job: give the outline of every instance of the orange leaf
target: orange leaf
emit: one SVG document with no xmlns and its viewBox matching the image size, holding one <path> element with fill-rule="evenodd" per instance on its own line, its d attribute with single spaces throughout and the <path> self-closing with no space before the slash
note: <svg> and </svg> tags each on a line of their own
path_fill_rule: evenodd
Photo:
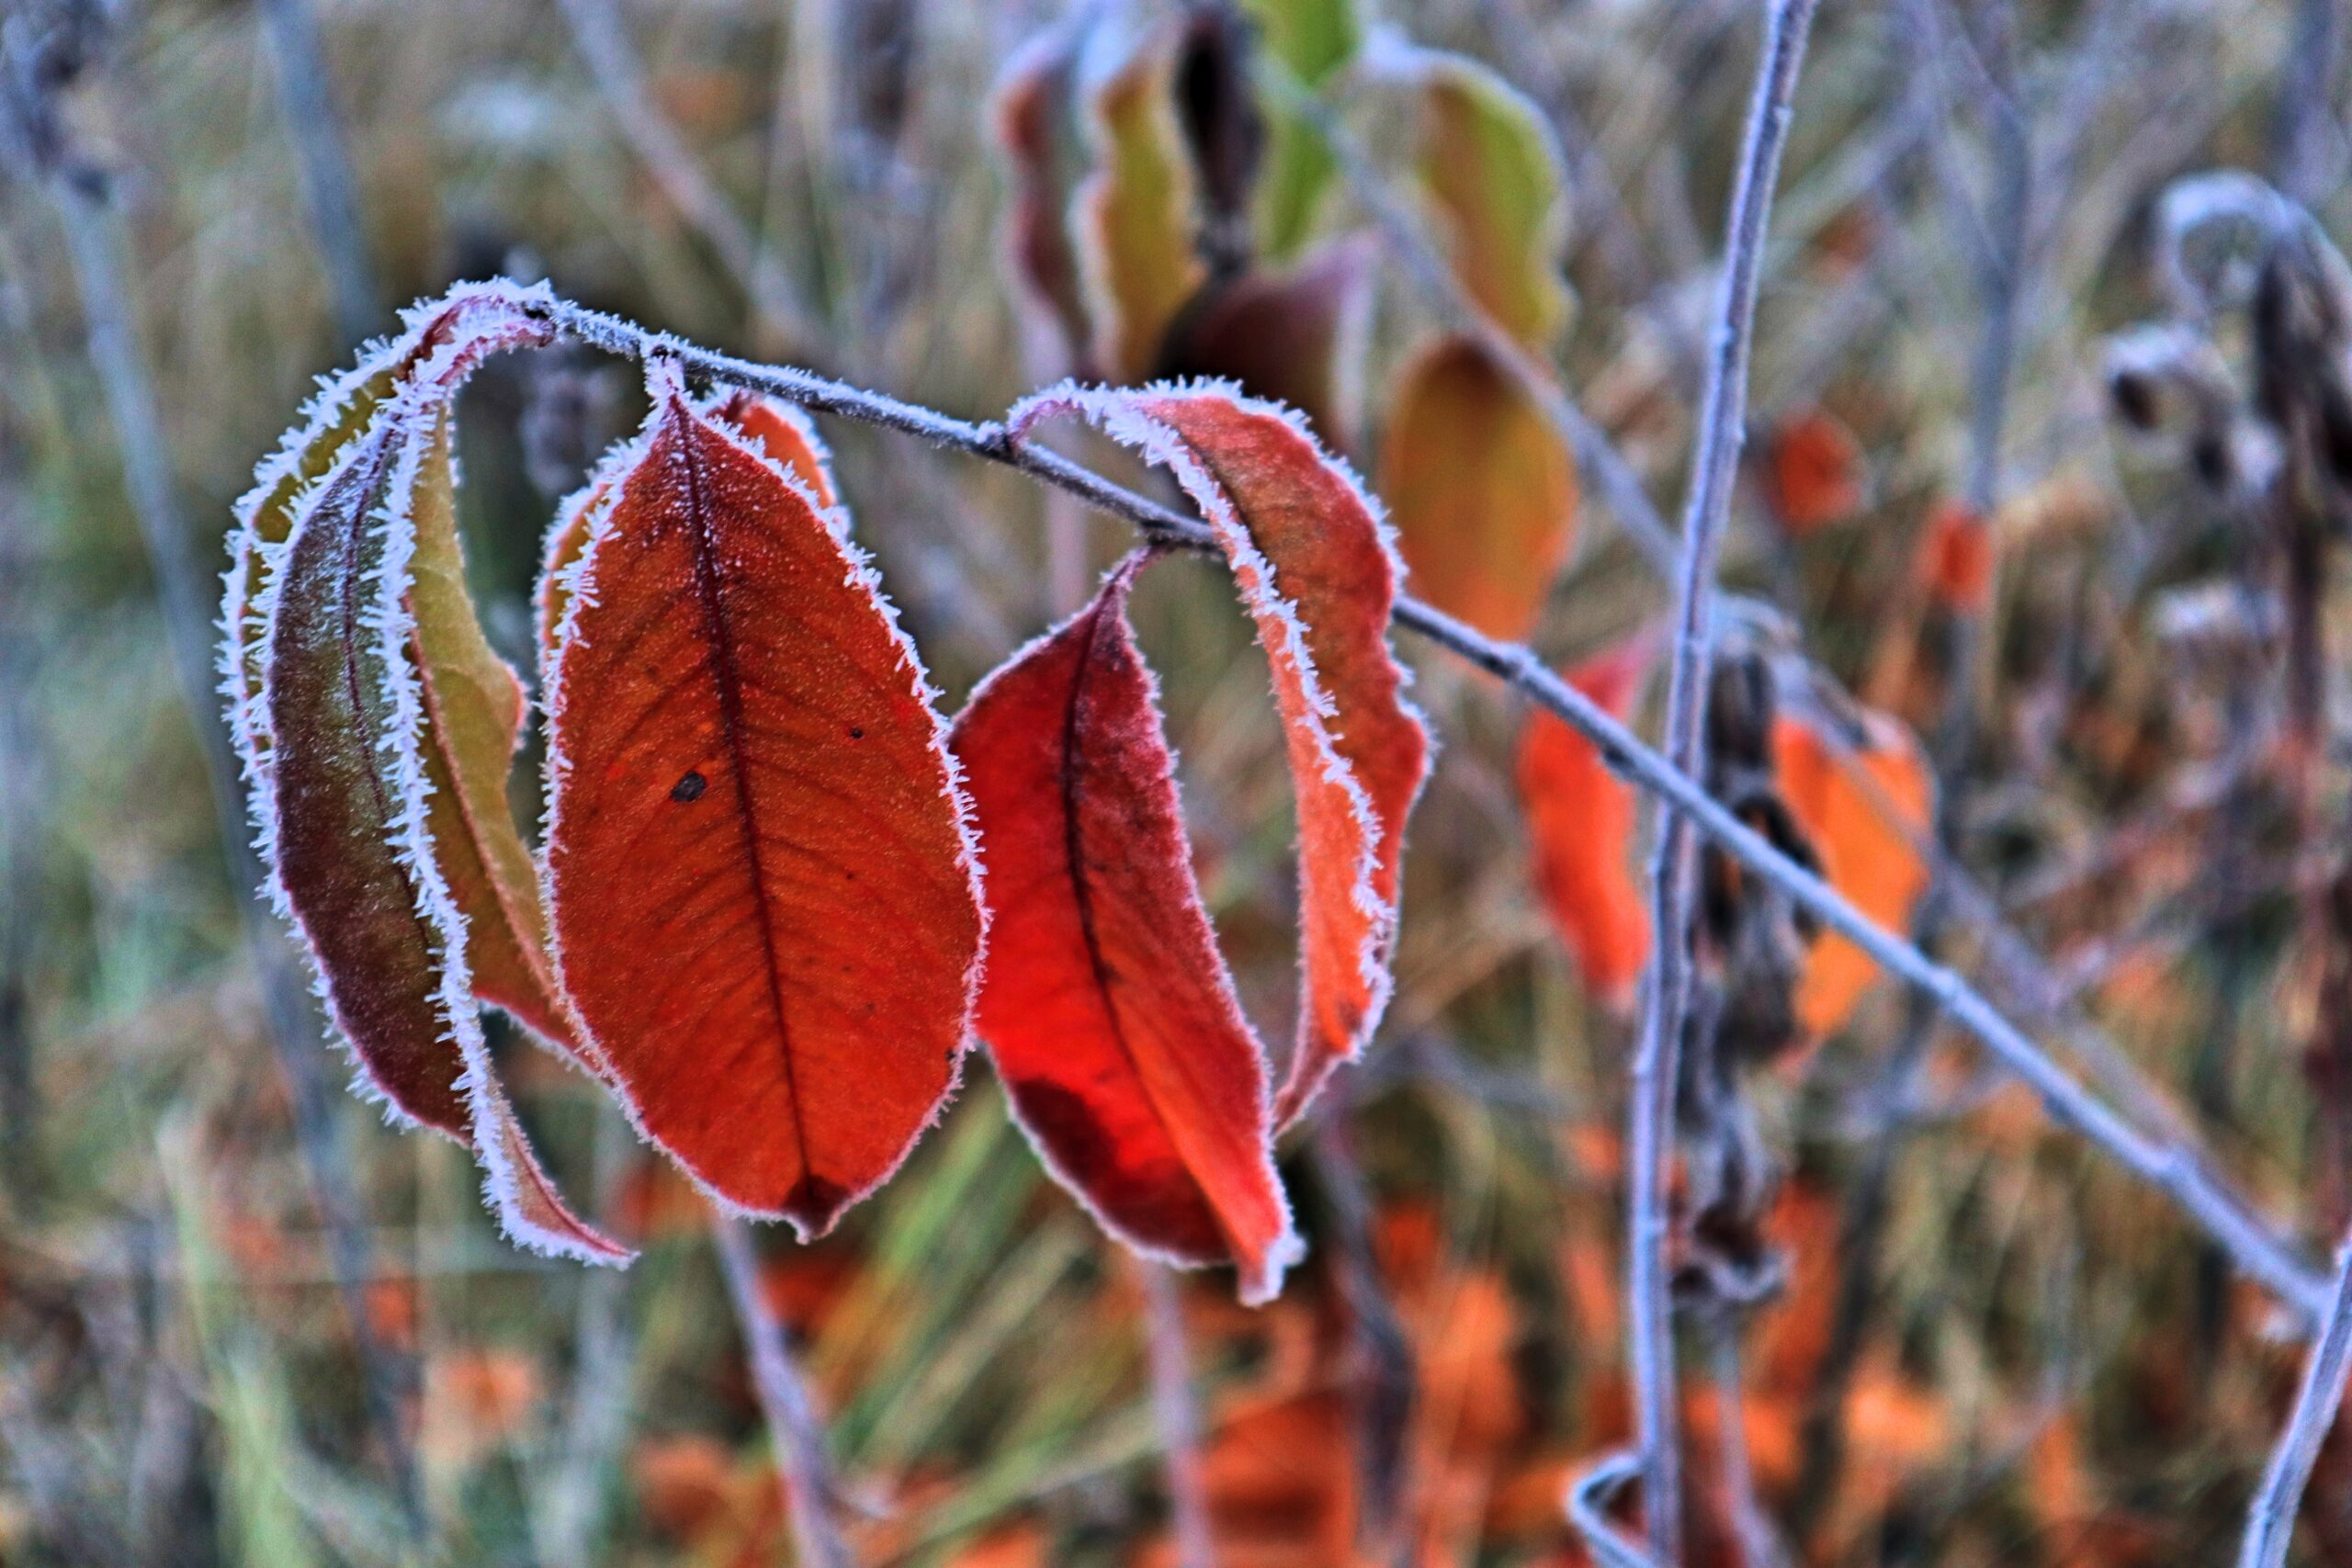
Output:
<svg viewBox="0 0 2352 1568">
<path fill-rule="evenodd" d="M 726 396 L 716 412 L 764 450 L 767 457 L 806 485 L 822 509 L 838 507 L 839 499 L 826 447 L 808 415 L 797 407 L 738 389 Z M 614 492 L 610 475 L 600 474 L 562 502 L 546 540 L 536 593 L 535 616 L 543 681 L 552 674 L 556 636 L 569 604 L 573 570 Z M 835 511 L 830 517 L 846 530 L 847 513 Z"/>
<path fill-rule="evenodd" d="M 1089 608 L 1010 660 L 977 691 L 953 734 L 988 854 L 993 948 L 976 1015 L 1018 1119 L 1051 1170 L 1116 1237 L 1146 1255 L 1188 1266 L 1236 1262 L 1245 1303 L 1269 1300 L 1301 1251 L 1273 1165 L 1263 1050 L 1240 1008 L 1195 884 L 1154 685 L 1126 624 L 1126 596 L 1147 556 L 1136 553 L 1116 569 Z"/>
<path fill-rule="evenodd" d="M 1947 500 L 1931 510 L 1917 557 L 1917 570 L 1921 581 L 1935 600 L 1951 614 L 1979 616 L 1989 608 L 1995 563 L 1990 531 L 1984 520 L 1963 504 Z"/>
<path fill-rule="evenodd" d="M 1638 804 L 1634 787 L 1610 772 L 1593 744 L 1550 713 L 1531 711 L 1520 741 L 1517 776 L 1529 831 L 1535 884 L 1565 943 L 1574 954 L 1589 992 L 1613 1009 L 1629 1007 L 1650 945 L 1649 912 L 1631 862 Z M 1639 636 L 1568 673 L 1569 682 L 1617 717 L 1627 716 L 1651 660 L 1652 645 Z"/>
<path fill-rule="evenodd" d="M 1404 821 L 1427 773 L 1429 743 L 1419 715 L 1401 696 L 1405 674 L 1393 657 L 1386 630 L 1399 574 L 1378 509 L 1347 468 L 1285 412 L 1217 383 L 1162 384 L 1136 392 L 1056 388 L 1018 404 L 1008 421 L 1017 438 L 1057 413 L 1077 412 L 1172 472 L 1206 520 L 1227 558 L 1269 658 L 1298 805 L 1303 979 L 1299 1030 L 1287 1078 L 1274 1101 L 1277 1127 L 1294 1122 L 1340 1063 L 1355 1057 L 1375 1026 L 1390 995 Z"/>
<path fill-rule="evenodd" d="M 1380 491 L 1390 507 L 1417 591 L 1435 605 L 1504 640 L 1521 641 L 1532 630 L 1573 544 L 1578 492 L 1576 461 L 1549 420 L 1508 369 L 1475 339 L 1447 336 L 1424 350 L 1402 373 L 1381 450 Z"/>
<path fill-rule="evenodd" d="M 1849 756 L 1840 754 L 1811 723 L 1786 715 L 1776 720 L 1772 734 L 1774 763 L 1781 795 L 1818 852 L 1826 879 L 1875 923 L 1901 935 L 1929 881 L 1929 869 L 1914 843 L 1933 833 L 1934 785 L 1928 761 L 1910 730 L 1883 714 L 1865 712 L 1866 739 Z M 1841 1028 L 1878 970 L 1874 960 L 1844 937 L 1826 933 L 1812 946 L 1796 1004 L 1803 1026 L 1818 1037 Z"/>
<path fill-rule="evenodd" d="M 975 859 L 928 682 L 866 566 L 813 492 L 687 398 L 674 367 L 657 363 L 648 373 L 653 406 L 639 439 L 617 451 L 597 480 L 610 490 L 573 572 L 549 682 L 548 873 L 561 967 L 582 1019 L 642 1129 L 727 1204 L 790 1219 L 804 1236 L 821 1233 L 895 1168 L 953 1087 L 982 933 Z"/>
<path fill-rule="evenodd" d="M 1853 434 L 1832 415 L 1815 408 L 1784 420 L 1772 436 L 1770 454 L 1773 503 L 1789 533 L 1800 537 L 1849 517 L 1862 505 L 1862 455 Z"/>
</svg>

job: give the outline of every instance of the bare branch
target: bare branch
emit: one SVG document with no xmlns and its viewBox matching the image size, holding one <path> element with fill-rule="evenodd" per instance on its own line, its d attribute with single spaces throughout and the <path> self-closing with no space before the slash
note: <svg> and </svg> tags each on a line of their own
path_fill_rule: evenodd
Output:
<svg viewBox="0 0 2352 1568">
<path fill-rule="evenodd" d="M 831 1512 L 836 1494 L 820 1427 L 808 1393 L 791 1358 L 785 1333 L 764 1299 L 747 1228 L 738 1220 L 714 1214 L 711 1230 L 748 1351 L 754 1383 L 768 1429 L 794 1537 L 796 1562 L 802 1568 L 853 1568 L 855 1561 L 839 1532 Z"/>
<path fill-rule="evenodd" d="M 1775 0 L 1768 17 L 1728 220 L 1724 263 L 1684 522 L 1663 745 L 1671 765 L 1687 778 L 1703 776 L 1706 699 L 1713 671 L 1715 578 L 1744 441 L 1753 323 L 1763 264 L 1763 243 L 1815 0 Z M 1680 1045 L 1692 995 L 1690 937 L 1699 895 L 1698 840 L 1690 820 L 1671 806 L 1660 812 L 1652 876 L 1653 927 L 1657 940 L 1632 1071 L 1628 1121 L 1628 1318 L 1648 1537 L 1652 1554 L 1668 1564 L 1680 1562 L 1680 1488 L 1674 1342 L 1669 1292 L 1668 1196 Z"/>
<path fill-rule="evenodd" d="M 2263 1482 L 2253 1502 L 2239 1560 L 2240 1568 L 2284 1568 L 2299 1504 L 2323 1443 L 2343 1403 L 2348 1379 L 2352 1379 L 2352 1240 L 2339 1251 L 2332 1293 L 2322 1334 L 2312 1348 L 2292 1411 L 2268 1462 Z"/>
</svg>

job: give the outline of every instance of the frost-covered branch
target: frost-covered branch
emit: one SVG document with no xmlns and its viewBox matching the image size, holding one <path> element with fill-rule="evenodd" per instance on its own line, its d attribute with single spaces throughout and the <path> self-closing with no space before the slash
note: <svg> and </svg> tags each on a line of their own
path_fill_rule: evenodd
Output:
<svg viewBox="0 0 2352 1568">
<path fill-rule="evenodd" d="M 1752 333 L 1770 213 L 1815 0 L 1776 0 L 1769 13 L 1728 218 L 1724 268 L 1683 526 L 1663 745 L 1669 764 L 1688 778 L 1704 774 L 1706 699 L 1713 676 L 1716 573 L 1744 442 Z M 1628 1117 L 1628 1316 L 1648 1536 L 1653 1555 L 1668 1564 L 1680 1562 L 1680 1495 L 1674 1342 L 1670 1304 L 1668 1197 L 1680 1046 L 1693 990 L 1691 936 L 1699 898 L 1699 840 L 1690 818 L 1670 804 L 1660 812 L 1652 875 L 1652 919 L 1657 940 L 1632 1072 Z"/>
<path fill-rule="evenodd" d="M 1598 705 L 1562 679 L 1525 645 L 1498 641 L 1421 601 L 1405 595 L 1396 601 L 1394 623 L 1498 679 L 1586 737 L 1613 772 L 1659 800 L 1670 802 L 1725 852 L 1929 998 L 2035 1092 L 2056 1122 L 2094 1143 L 2135 1176 L 2162 1190 L 2247 1274 L 2282 1299 L 2305 1332 L 2323 1315 L 2330 1294 L 2327 1277 L 2304 1260 L 2292 1238 L 2253 1209 L 2187 1139 L 2148 1130 L 2111 1108 L 2070 1075 L 1965 979 L 1873 922 L 1824 880 L 1790 859 Z M 975 423 L 791 367 L 759 364 L 689 344 L 609 315 L 560 300 L 551 308 L 556 326 L 596 346 L 630 358 L 666 353 L 691 373 L 899 433 L 1023 471 L 1134 525 L 1155 542 L 1197 553 L 1217 547 L 1206 526 L 1039 445 L 1012 442 L 1001 424 Z"/>
</svg>

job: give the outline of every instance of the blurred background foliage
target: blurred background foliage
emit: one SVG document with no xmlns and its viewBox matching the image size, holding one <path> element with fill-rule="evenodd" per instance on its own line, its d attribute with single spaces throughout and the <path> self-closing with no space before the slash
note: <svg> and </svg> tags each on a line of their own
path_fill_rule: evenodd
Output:
<svg viewBox="0 0 2352 1568">
<path fill-rule="evenodd" d="M 357 1101 L 332 1105 L 333 1154 L 364 1215 L 365 1274 L 354 1283 L 411 1445 L 413 1511 L 372 1416 L 191 715 L 175 674 L 155 557 L 125 491 L 126 451 L 166 454 L 175 524 L 209 602 L 219 539 L 251 468 L 360 322 L 480 275 L 545 276 L 568 297 L 753 355 L 790 355 L 961 414 L 985 417 L 1060 371 L 1018 303 L 986 100 L 1014 49 L 1054 18 L 1044 6 L 940 0 L 321 0 L 308 12 L 346 149 L 368 298 L 340 299 L 307 197 L 280 74 L 292 0 L 152 0 L 106 13 L 57 106 L 69 169 L 28 141 L 0 168 L 0 1562 L 759 1562 L 788 1553 L 756 1409 L 696 1202 L 582 1082 L 504 1040 L 521 1103 L 570 1188 L 644 1258 L 623 1275 L 557 1266 L 502 1246 L 460 1150 L 392 1134 Z M 2267 0 L 1829 5 L 1805 69 L 1760 316 L 1748 483 L 1735 512 L 1731 572 L 1854 689 L 1925 727 L 1941 644 L 1914 576 L 1938 505 L 1970 490 L 2003 181 L 2024 169 L 2008 400 L 1983 507 L 2001 561 L 1983 647 L 1971 810 L 1951 841 L 2153 1078 L 2191 1102 L 2227 1165 L 2308 1234 L 2342 1226 L 2342 1181 L 2326 1179 L 2303 1051 L 2313 1029 L 2315 953 L 2297 924 L 2294 865 L 2245 852 L 2196 772 L 2223 751 L 2215 715 L 2244 672 L 2211 678 L 2158 635 L 2169 614 L 2252 547 L 2186 459 L 2116 439 L 2101 344 L 2155 311 L 2154 203 L 2176 176 L 2216 164 L 2267 172 L 2334 229 L 2349 216 L 2332 42 L 2315 62 L 2310 13 Z M 1414 820 L 1397 996 L 1374 1055 L 1284 1169 L 1313 1251 L 1275 1306 L 1230 1305 L 1229 1280 L 1184 1285 L 1222 1562 L 1237 1568 L 1358 1562 L 1363 1538 L 1429 1564 L 1581 1562 L 1563 1528 L 1560 1488 L 1574 1466 L 1627 1431 L 1616 1282 L 1624 1017 L 1586 996 L 1527 880 L 1511 742 L 1522 716 L 1492 684 L 1409 649 L 1443 754 Z M 1938 1039 L 1929 1109 L 1894 1169 L 1863 1309 L 1840 1308 L 1842 1243 L 1858 1172 L 1891 1134 L 1874 1092 L 1905 1004 L 1885 987 L 1819 1048 L 1758 1081 L 1760 1114 L 1793 1168 L 1770 1227 L 1791 1280 L 1747 1334 L 1744 1412 L 1768 1502 L 1804 1484 L 1806 1422 L 1840 1325 L 1859 1326 L 1836 1407 L 1846 1462 L 1816 1485 L 1801 1559 L 1824 1564 L 2215 1562 L 2233 1538 L 2291 1378 L 2265 1304 L 2154 1198 L 2051 1129 L 2017 1088 Z M 767 1236 L 766 1281 L 826 1406 L 859 1551 L 872 1562 L 1012 1564 L 1169 1562 L 1133 1267 L 1042 1179 L 978 1058 L 955 1112 L 872 1203 L 808 1247 Z M 1557 238 L 1575 307 L 1555 352 L 1566 385 L 1670 515 L 1678 494 L 1757 8 L 1742 0 L 1435 0 L 1374 7 L 1415 40 L 1489 62 L 1540 107 L 1564 149 L 1572 220 Z M 860 535 L 935 676 L 959 700 L 1126 541 L 1012 475 L 828 423 Z M 1254 1017 L 1288 1011 L 1293 941 L 1284 771 L 1256 655 L 1221 574 L 1195 561 L 1153 574 L 1137 605 L 1163 675 L 1203 880 Z M 555 502 L 637 408 L 627 367 L 551 350 L 491 367 L 468 394 L 463 494 L 471 567 L 492 640 L 528 668 L 529 577 Z M 1589 500 L 1533 641 L 1567 662 L 1644 624 L 1664 590 L 1606 506 Z M 125 323 L 152 378 L 158 422 L 119 429 L 89 352 L 94 319 Z M 1380 388 L 1432 326 L 1398 269 L 1384 261 L 1362 384 Z M 2352 1551 L 2352 1464 L 2331 1450 L 2310 1503 L 2310 1540 Z M 1852 494 L 1793 502 L 1808 421 L 1842 431 Z M 74 226 L 119 242 L 122 288 L 106 299 L 77 286 Z M 1717 1391 L 1695 1360 L 1690 1423 L 1706 1496 Z M 727 216 L 683 211 L 649 124 Z M 1401 192 L 1376 104 L 1355 117 L 1374 162 Z M 642 101 L 578 45 L 604 25 Z M 1344 437 L 1373 471 L 1375 397 Z M 6 0 L 19 43 L 55 16 Z M 1361 222 L 1363 191 L 1340 192 L 1324 227 Z"/>
</svg>

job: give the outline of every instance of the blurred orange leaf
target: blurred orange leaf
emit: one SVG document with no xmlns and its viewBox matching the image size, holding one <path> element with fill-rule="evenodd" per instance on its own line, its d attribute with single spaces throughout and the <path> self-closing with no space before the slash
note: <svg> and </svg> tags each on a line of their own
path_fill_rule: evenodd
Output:
<svg viewBox="0 0 2352 1568">
<path fill-rule="evenodd" d="M 1929 882 L 1929 869 L 1915 842 L 1933 836 L 1934 785 L 1927 757 L 1908 728 L 1883 714 L 1864 712 L 1864 736 L 1849 754 L 1841 754 L 1811 721 L 1783 716 L 1773 725 L 1772 751 L 1781 796 L 1815 847 L 1826 880 L 1874 922 L 1900 936 Z M 1800 1021 L 1816 1037 L 1836 1032 L 1878 973 L 1876 962 L 1846 938 L 1826 932 L 1812 947 L 1796 1000 Z"/>
<path fill-rule="evenodd" d="M 1772 434 L 1768 455 L 1774 508 L 1790 533 L 1799 537 L 1851 516 L 1863 502 L 1863 457 L 1859 445 L 1848 426 L 1822 410 L 1813 408 L 1785 419 Z"/>
<path fill-rule="evenodd" d="M 1473 338 L 1447 336 L 1422 351 L 1401 373 L 1380 455 L 1380 484 L 1416 591 L 1430 602 L 1494 637 L 1522 641 L 1533 627 L 1573 544 L 1578 493 L 1576 461 L 1556 430 L 1510 371 Z"/>
<path fill-rule="evenodd" d="M 1633 786 L 1610 772 L 1591 742 L 1548 712 L 1531 711 L 1521 733 L 1517 767 L 1518 786 L 1526 815 L 1536 885 L 1553 921 L 1577 960 L 1589 993 L 1611 1008 L 1629 1007 L 1650 945 L 1649 913 L 1632 863 L 1638 801 Z M 1653 654 L 1648 637 L 1638 636 L 1568 673 L 1571 683 L 1620 719 L 1630 712 Z"/>
</svg>

